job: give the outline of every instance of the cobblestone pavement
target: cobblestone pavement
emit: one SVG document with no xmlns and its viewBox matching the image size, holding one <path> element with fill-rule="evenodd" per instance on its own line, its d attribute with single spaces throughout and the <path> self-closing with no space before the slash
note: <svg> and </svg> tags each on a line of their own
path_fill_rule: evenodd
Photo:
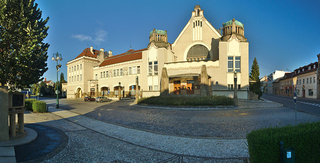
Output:
<svg viewBox="0 0 320 163">
<path fill-rule="evenodd" d="M 130 100 L 125 100 L 108 103 L 97 107 L 91 111 L 84 114 L 89 117 L 113 124 L 160 134 L 169 135 L 207 138 L 211 137 L 226 138 L 245 138 L 247 133 L 253 130 L 271 126 L 283 126 L 289 124 L 295 124 L 294 114 L 294 110 L 269 101 L 265 101 L 261 102 L 257 101 L 248 103 L 248 105 L 243 101 L 239 101 L 240 107 L 223 108 L 225 107 L 207 109 L 194 111 L 192 108 L 184 109 L 164 109 L 160 107 L 129 105 L 134 101 Z M 302 112 L 298 112 L 298 122 L 319 121 L 320 117 L 310 115 Z M 64 107 L 73 112 L 82 113 L 80 109 Z"/>
<path fill-rule="evenodd" d="M 247 158 L 221 158 L 203 157 L 187 155 L 182 155 L 160 151 L 137 145 L 111 137 L 103 133 L 99 132 L 78 124 L 79 121 L 68 120 L 51 113 L 29 113 L 31 112 L 25 114 L 25 122 L 29 124 L 45 126 L 50 126 L 63 132 L 68 136 L 67 145 L 52 154 L 50 154 L 43 156 L 39 159 L 26 161 L 29 162 L 81 162 L 100 162 L 123 163 L 146 162 L 169 163 L 194 162 L 221 163 L 245 163 Z M 80 117 L 71 117 L 76 119 Z"/>
</svg>

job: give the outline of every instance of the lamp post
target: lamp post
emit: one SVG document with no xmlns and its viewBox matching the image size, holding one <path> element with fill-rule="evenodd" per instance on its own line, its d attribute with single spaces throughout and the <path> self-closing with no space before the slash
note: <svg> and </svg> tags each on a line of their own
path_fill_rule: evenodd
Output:
<svg viewBox="0 0 320 163">
<path fill-rule="evenodd" d="M 238 105 L 237 90 L 237 71 L 235 71 L 234 74 L 234 105 L 238 106 L 236 105 Z"/>
<path fill-rule="evenodd" d="M 119 82 L 119 86 L 118 91 L 119 100 L 121 100 L 121 82 Z"/>
<path fill-rule="evenodd" d="M 62 61 L 62 55 L 57 52 L 58 53 L 54 53 L 52 59 L 52 60 L 56 61 L 57 76 L 57 81 L 56 85 L 57 83 L 56 91 L 57 97 L 56 108 L 59 108 L 59 104 L 58 91 L 58 72 L 60 67 L 61 69 L 61 64 L 58 63 L 59 60 Z"/>
</svg>

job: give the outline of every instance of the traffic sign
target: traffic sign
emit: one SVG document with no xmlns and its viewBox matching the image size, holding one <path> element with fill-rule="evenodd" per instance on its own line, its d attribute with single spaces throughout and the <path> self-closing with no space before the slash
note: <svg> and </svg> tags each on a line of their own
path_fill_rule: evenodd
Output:
<svg viewBox="0 0 320 163">
<path fill-rule="evenodd" d="M 297 100 L 297 94 L 298 93 L 294 92 L 294 98 L 293 96 L 294 104 L 296 104 Z"/>
</svg>

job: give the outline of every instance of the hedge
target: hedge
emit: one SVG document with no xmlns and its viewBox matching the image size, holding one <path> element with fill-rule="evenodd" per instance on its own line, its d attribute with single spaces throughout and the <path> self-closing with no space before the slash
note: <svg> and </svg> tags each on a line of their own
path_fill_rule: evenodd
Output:
<svg viewBox="0 0 320 163">
<path fill-rule="evenodd" d="M 33 102 L 33 103 L 32 107 L 34 112 L 36 112 L 41 113 L 46 112 L 46 103 L 42 101 L 37 101 Z"/>
<path fill-rule="evenodd" d="M 34 99 L 26 99 L 25 102 L 25 108 L 28 110 L 33 111 L 32 106 L 33 102 L 38 101 Z"/>
<path fill-rule="evenodd" d="M 284 127 L 271 127 L 253 131 L 247 135 L 248 149 L 249 147 L 250 162 L 255 163 L 263 163 L 265 162 L 280 163 L 280 141 L 284 141 L 284 149 L 290 147 L 295 148 L 295 158 L 296 162 L 316 162 L 320 160 L 320 122 L 313 122 L 311 123 L 302 123 L 295 126 L 288 125 Z"/>
<path fill-rule="evenodd" d="M 164 105 L 171 106 L 169 105 L 178 106 L 197 106 L 201 105 L 210 106 L 216 106 L 220 105 L 224 106 L 229 105 L 234 105 L 234 102 L 232 98 L 224 96 L 214 96 L 194 97 L 180 97 L 168 96 L 164 97 L 160 96 L 156 96 L 156 97 L 143 98 L 139 99 L 138 104 L 145 104 L 160 105 Z"/>
</svg>

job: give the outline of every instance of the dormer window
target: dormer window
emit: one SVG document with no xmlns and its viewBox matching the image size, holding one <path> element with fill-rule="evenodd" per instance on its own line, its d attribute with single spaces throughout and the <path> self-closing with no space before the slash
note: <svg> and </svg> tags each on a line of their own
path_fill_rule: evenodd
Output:
<svg viewBox="0 0 320 163">
<path fill-rule="evenodd" d="M 304 69 L 302 69 L 302 72 L 304 72 Z"/>
<path fill-rule="evenodd" d="M 300 70 L 298 70 L 298 73 L 300 73 Z"/>
<path fill-rule="evenodd" d="M 311 66 L 309 66 L 308 69 L 309 71 L 311 68 Z"/>
<path fill-rule="evenodd" d="M 316 68 L 316 65 L 313 65 L 313 68 Z"/>
</svg>

